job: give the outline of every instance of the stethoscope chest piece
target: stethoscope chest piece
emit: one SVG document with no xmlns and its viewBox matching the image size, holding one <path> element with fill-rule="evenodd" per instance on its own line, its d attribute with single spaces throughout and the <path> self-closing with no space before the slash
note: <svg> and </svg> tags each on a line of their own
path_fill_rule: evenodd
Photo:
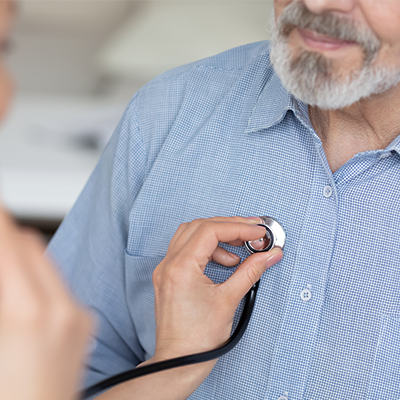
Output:
<svg viewBox="0 0 400 400">
<path fill-rule="evenodd" d="M 266 233 L 264 237 L 258 240 L 254 241 L 249 241 L 245 242 L 245 247 L 251 254 L 256 253 L 262 252 L 266 252 L 276 247 L 282 249 L 284 248 L 286 239 L 286 235 L 284 230 L 280 223 L 271 217 L 265 216 L 260 217 L 262 222 L 258 226 L 263 226 L 266 230 Z"/>
</svg>

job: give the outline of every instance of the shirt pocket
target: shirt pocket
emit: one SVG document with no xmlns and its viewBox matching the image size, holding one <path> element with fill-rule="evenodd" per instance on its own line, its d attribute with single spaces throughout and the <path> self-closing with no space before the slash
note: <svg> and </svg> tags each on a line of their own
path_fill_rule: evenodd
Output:
<svg viewBox="0 0 400 400">
<path fill-rule="evenodd" d="M 383 318 L 372 372 L 368 391 L 367 400 L 374 400 L 381 399 L 390 400 L 400 400 L 400 317 L 386 314 Z"/>
<path fill-rule="evenodd" d="M 154 305 L 154 290 L 152 280 L 152 275 L 154 270 L 164 257 L 160 256 L 149 257 L 133 256 L 125 252 L 125 286 L 127 303 L 130 314 L 135 328 L 139 343 L 144 351 L 144 356 L 146 360 L 154 355 L 155 347 L 155 330 L 156 326 L 155 322 Z"/>
</svg>

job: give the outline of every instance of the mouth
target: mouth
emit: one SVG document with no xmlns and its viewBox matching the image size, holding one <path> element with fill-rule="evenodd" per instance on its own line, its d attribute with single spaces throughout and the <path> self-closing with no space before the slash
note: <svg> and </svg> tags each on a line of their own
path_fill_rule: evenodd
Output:
<svg viewBox="0 0 400 400">
<path fill-rule="evenodd" d="M 336 51 L 344 48 L 350 46 L 358 44 L 353 41 L 347 41 L 330 37 L 316 32 L 308 29 L 297 28 L 298 31 L 306 46 L 314 50 L 325 51 Z"/>
</svg>

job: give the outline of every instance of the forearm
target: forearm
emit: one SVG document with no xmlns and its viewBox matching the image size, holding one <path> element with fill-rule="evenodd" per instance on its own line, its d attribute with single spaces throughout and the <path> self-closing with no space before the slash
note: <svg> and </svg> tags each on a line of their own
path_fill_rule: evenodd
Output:
<svg viewBox="0 0 400 400">
<path fill-rule="evenodd" d="M 206 378 L 211 371 L 216 361 L 172 369 L 128 381 L 111 389 L 97 398 L 99 400 L 179 400 L 183 400 L 188 398 Z M 152 359 L 140 365 L 146 365 L 162 360 L 156 360 Z"/>
</svg>

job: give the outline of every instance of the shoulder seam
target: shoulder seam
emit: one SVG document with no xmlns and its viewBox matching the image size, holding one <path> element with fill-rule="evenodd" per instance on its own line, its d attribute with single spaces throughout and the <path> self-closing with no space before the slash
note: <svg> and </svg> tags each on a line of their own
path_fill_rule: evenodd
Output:
<svg viewBox="0 0 400 400">
<path fill-rule="evenodd" d="M 156 77 L 150 82 L 159 80 L 163 81 L 167 79 L 171 79 L 174 74 L 177 77 L 186 75 L 190 73 L 193 69 L 200 68 L 206 68 L 211 70 L 220 71 L 240 71 L 244 69 L 251 61 L 269 54 L 269 48 L 268 48 L 262 52 L 255 55 L 249 59 L 239 67 L 224 68 L 215 66 L 210 64 L 210 60 L 221 55 L 226 52 L 229 52 L 236 49 L 230 49 L 218 54 L 205 58 L 201 60 L 197 60 L 191 63 L 181 66 L 179 66 L 170 70 L 166 71 L 157 77 Z M 261 44 L 265 41 L 255 42 L 254 43 Z M 238 47 L 244 47 L 240 46 Z"/>
</svg>

